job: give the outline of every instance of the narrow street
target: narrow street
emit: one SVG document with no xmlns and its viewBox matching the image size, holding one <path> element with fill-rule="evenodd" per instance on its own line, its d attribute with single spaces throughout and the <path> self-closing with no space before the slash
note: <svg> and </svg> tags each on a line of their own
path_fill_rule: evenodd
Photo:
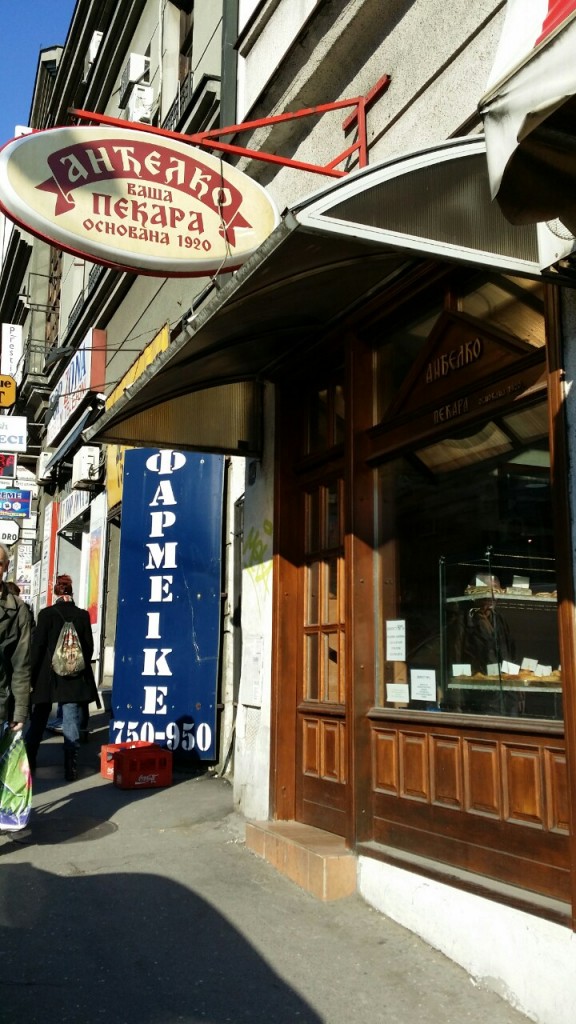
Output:
<svg viewBox="0 0 576 1024">
<path fill-rule="evenodd" d="M 171 789 L 123 792 L 98 775 L 98 750 L 107 737 L 104 716 L 93 719 L 90 743 L 81 748 L 81 781 L 69 784 L 62 781 L 60 736 L 45 740 L 40 751 L 31 826 L 25 833 L 0 839 L 0 893 L 2 981 L 0 994 L 2 1024 L 152 1024 L 250 1022 L 257 1024 L 350 1024 L 433 1024 L 518 1024 L 525 1019 L 496 994 L 479 987 L 460 968 L 354 896 L 334 903 L 319 903 L 245 849 L 243 820 L 233 811 L 232 788 L 223 778 L 177 776 Z"/>
</svg>

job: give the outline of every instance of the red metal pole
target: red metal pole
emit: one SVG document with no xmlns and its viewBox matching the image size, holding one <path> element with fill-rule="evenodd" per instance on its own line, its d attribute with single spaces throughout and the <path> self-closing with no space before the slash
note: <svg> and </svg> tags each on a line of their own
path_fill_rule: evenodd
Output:
<svg viewBox="0 0 576 1024">
<path fill-rule="evenodd" d="M 358 132 L 359 154 L 359 167 L 366 167 L 368 163 L 367 131 L 366 116 L 366 103 L 363 98 L 358 105 Z"/>
</svg>

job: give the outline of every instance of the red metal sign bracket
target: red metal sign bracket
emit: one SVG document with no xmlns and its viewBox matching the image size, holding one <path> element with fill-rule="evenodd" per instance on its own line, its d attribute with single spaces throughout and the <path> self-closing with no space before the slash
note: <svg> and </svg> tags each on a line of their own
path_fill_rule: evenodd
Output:
<svg viewBox="0 0 576 1024">
<path fill-rule="evenodd" d="M 131 122 L 101 114 L 80 109 L 71 109 L 70 114 L 81 120 L 91 121 L 97 124 L 137 129 L 210 149 L 337 178 L 345 176 L 347 172 L 337 168 L 345 159 L 357 153 L 359 168 L 368 165 L 368 151 L 366 121 L 366 113 L 375 101 L 388 89 L 391 80 L 389 75 L 384 75 L 369 92 L 366 96 L 327 103 L 293 112 L 276 115 L 194 134 L 185 134 L 138 122 Z M 355 142 L 340 152 L 327 164 L 321 165 L 294 160 L 274 154 L 252 149 L 221 141 L 221 137 L 311 116 L 316 116 L 344 108 L 353 108 L 341 127 L 345 133 L 357 124 L 357 137 Z"/>
</svg>

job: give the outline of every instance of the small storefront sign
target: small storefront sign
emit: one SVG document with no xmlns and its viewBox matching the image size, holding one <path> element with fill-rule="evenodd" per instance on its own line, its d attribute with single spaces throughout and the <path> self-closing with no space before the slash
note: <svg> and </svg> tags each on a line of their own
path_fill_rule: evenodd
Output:
<svg viewBox="0 0 576 1024">
<path fill-rule="evenodd" d="M 12 453 L 25 453 L 27 448 L 27 418 L 24 416 L 8 416 L 2 415 L 0 418 L 0 451 Z"/>
<path fill-rule="evenodd" d="M 114 719 L 110 730 L 111 743 L 140 740 L 159 744 L 190 760 L 216 760 L 216 715 L 221 603 L 221 533 L 223 490 L 223 457 L 165 450 L 136 449 L 125 452 L 125 460 L 113 698 Z"/>
<path fill-rule="evenodd" d="M 30 601 L 32 593 L 33 568 L 32 563 L 33 545 L 31 541 L 24 542 L 21 540 L 18 546 L 16 564 L 16 582 L 20 589 L 20 596 L 25 600 Z"/>
<path fill-rule="evenodd" d="M 23 371 L 23 335 L 22 326 L 18 324 L 3 323 L 1 335 L 0 373 L 14 379 L 14 386 L 22 381 Z M 0 403 L 8 407 L 8 403 Z"/>
<path fill-rule="evenodd" d="M 0 520 L 0 543 L 6 545 L 10 546 L 16 543 L 20 536 L 20 526 L 17 521 L 8 519 L 4 520 Z"/>
<path fill-rule="evenodd" d="M 68 524 L 74 520 L 83 512 L 87 509 L 90 503 L 90 495 L 88 491 L 74 490 L 62 500 L 60 504 L 59 532 Z"/>
<path fill-rule="evenodd" d="M 19 518 L 24 519 L 30 516 L 31 510 L 32 492 L 28 490 L 22 490 L 15 488 L 4 488 L 0 487 L 0 519 L 5 518 Z"/>
<path fill-rule="evenodd" d="M 76 126 L 55 128 L 10 141 L 0 152 L 0 203 L 7 217 L 44 240 L 74 254 L 121 269 L 163 276 L 201 276 L 240 266 L 280 222 L 277 209 L 265 190 L 247 175 L 213 155 L 176 140 L 134 128 Z"/>
<path fill-rule="evenodd" d="M 53 500 L 45 507 L 42 546 L 42 555 L 39 572 L 38 587 L 38 610 L 52 604 L 53 590 L 53 577 L 55 565 L 55 557 L 57 536 L 59 503 Z"/>
<path fill-rule="evenodd" d="M 73 425 L 75 415 L 89 394 L 100 392 L 104 389 L 106 349 L 106 331 L 94 329 L 88 332 L 67 366 L 50 396 L 49 403 L 51 414 L 47 424 L 45 442 L 47 446 L 52 445 L 57 437 Z"/>
<path fill-rule="evenodd" d="M 14 377 L 4 374 L 0 378 L 0 408 L 11 408 L 16 403 L 17 392 L 16 381 Z"/>
<path fill-rule="evenodd" d="M 15 479 L 17 468 L 17 458 L 15 454 L 7 453 L 0 453 L 0 480 Z"/>
</svg>

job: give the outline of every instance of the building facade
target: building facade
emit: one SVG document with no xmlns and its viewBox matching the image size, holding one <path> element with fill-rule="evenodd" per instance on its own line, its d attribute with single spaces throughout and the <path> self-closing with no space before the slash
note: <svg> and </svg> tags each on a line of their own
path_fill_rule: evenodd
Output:
<svg viewBox="0 0 576 1024">
<path fill-rule="evenodd" d="M 242 1 L 237 5 L 163 4 L 160 32 L 157 4 L 119 4 L 110 21 L 97 21 L 102 6 L 79 2 L 55 81 L 64 83 L 93 30 L 104 32 L 79 107 L 116 117 L 127 53 L 144 54 L 155 102 L 176 89 L 190 27 L 193 69 L 214 43 L 215 62 L 191 83 L 199 112 L 218 75 L 221 105 L 203 119 L 168 119 L 168 100 L 150 114 L 151 123 L 185 132 L 249 122 L 224 138 L 245 149 L 225 156 L 266 188 L 283 214 L 280 224 L 239 271 L 199 282 L 159 281 L 97 268 L 95 293 L 84 287 L 75 347 L 90 329 L 106 331 L 105 392 L 110 395 L 130 363 L 129 349 L 150 343 L 162 323 L 170 324 L 170 342 L 156 363 L 81 429 L 89 445 L 144 445 L 227 452 L 233 460 L 228 519 L 229 561 L 232 630 L 226 653 L 229 722 L 235 713 L 234 786 L 236 804 L 248 820 L 295 823 L 342 838 L 355 857 L 358 892 L 490 984 L 537 1020 L 568 1022 L 574 1002 L 576 736 L 572 456 L 575 310 L 571 266 L 541 273 L 536 225 L 511 226 L 491 198 L 479 107 L 502 32 L 505 5 L 362 0 Z M 112 646 L 114 576 L 108 573 L 104 646 Z M 73 90 L 53 103 L 52 123 L 63 123 Z M 87 272 L 70 261 L 62 279 Z M 113 19 L 123 27 L 121 55 Z"/>
</svg>

